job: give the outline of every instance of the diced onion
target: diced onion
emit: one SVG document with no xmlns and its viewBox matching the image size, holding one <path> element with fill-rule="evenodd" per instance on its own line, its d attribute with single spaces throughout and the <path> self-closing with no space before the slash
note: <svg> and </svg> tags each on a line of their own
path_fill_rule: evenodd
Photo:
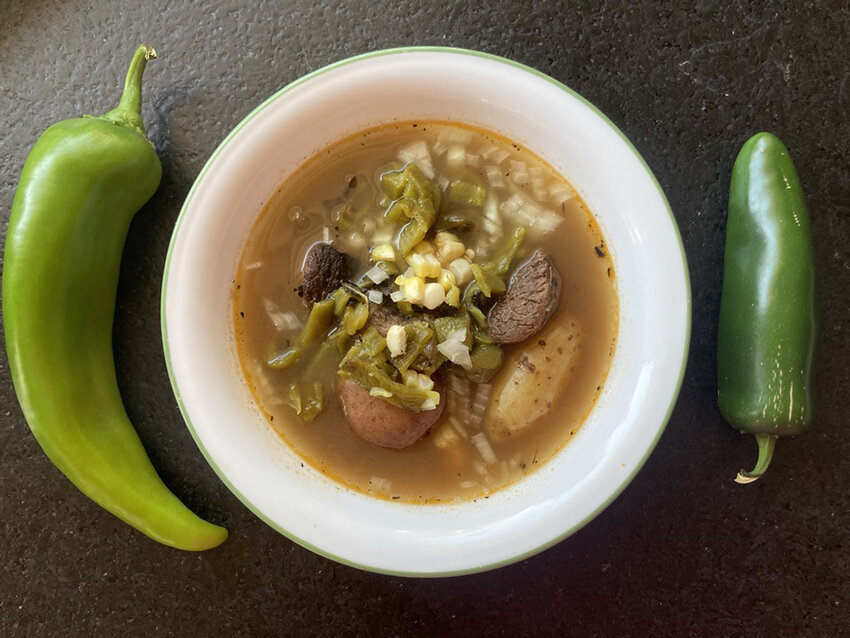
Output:
<svg viewBox="0 0 850 638">
<path fill-rule="evenodd" d="M 488 165 L 485 169 L 489 185 L 493 188 L 502 188 L 505 184 L 502 171 L 498 166 Z"/>
<path fill-rule="evenodd" d="M 412 143 L 400 149 L 398 156 L 401 161 L 405 163 L 415 163 L 422 172 L 424 176 L 433 180 L 436 174 L 434 168 L 431 156 L 425 141 L 420 140 Z"/>
<path fill-rule="evenodd" d="M 286 330 L 293 331 L 300 329 L 302 325 L 299 319 L 293 312 L 289 311 L 285 312 L 280 310 L 279 306 L 275 302 L 265 297 L 263 300 L 264 309 L 278 332 Z"/>
<path fill-rule="evenodd" d="M 390 294 L 390 298 L 394 303 L 398 303 L 400 301 L 404 299 L 404 292 L 401 290 L 396 290 Z"/>
<path fill-rule="evenodd" d="M 511 179 L 518 184 L 523 184 L 529 181 L 529 174 L 525 163 L 512 160 L 509 163 L 509 170 Z"/>
<path fill-rule="evenodd" d="M 369 483 L 375 488 L 381 490 L 388 491 L 392 484 L 392 481 L 388 479 L 376 476 L 372 476 L 369 480 Z"/>
<path fill-rule="evenodd" d="M 480 424 L 483 419 L 487 409 L 491 388 L 491 384 L 478 384 L 474 398 L 472 402 L 471 412 L 469 420 L 469 423 L 476 426 Z"/>
<path fill-rule="evenodd" d="M 510 156 L 509 152 L 503 149 L 498 149 L 492 156 L 490 159 L 496 164 L 500 164 Z"/>
<path fill-rule="evenodd" d="M 448 337 L 448 340 L 453 340 L 462 342 L 466 339 L 467 330 L 464 328 L 459 328 L 451 333 Z"/>
<path fill-rule="evenodd" d="M 559 205 L 575 197 L 575 193 L 566 183 L 559 182 L 550 187 L 549 192 L 550 196 L 555 203 Z"/>
<path fill-rule="evenodd" d="M 489 465 L 495 464 L 498 460 L 486 436 L 483 432 L 481 432 L 472 436 L 471 439 L 476 448 L 484 461 Z"/>
<path fill-rule="evenodd" d="M 386 271 L 379 266 L 380 265 L 375 265 L 366 272 L 365 276 L 377 285 L 387 280 L 389 276 Z"/>
<path fill-rule="evenodd" d="M 467 369 L 472 369 L 472 363 L 468 346 L 460 340 L 450 338 L 445 341 L 438 344 L 437 347 L 438 351 L 448 358 L 451 362 Z"/>
<path fill-rule="evenodd" d="M 490 158 L 494 157 L 497 152 L 499 151 L 499 147 L 495 146 L 490 146 L 481 153 L 481 156 L 485 159 L 489 160 Z"/>
<path fill-rule="evenodd" d="M 369 290 L 367 294 L 369 301 L 375 304 L 381 304 L 383 300 L 383 294 L 381 291 L 372 289 L 373 290 Z"/>
<path fill-rule="evenodd" d="M 460 167 L 464 166 L 466 163 L 466 152 L 463 146 L 459 145 L 453 145 L 448 148 L 446 156 L 446 161 L 449 166 Z"/>
<path fill-rule="evenodd" d="M 451 142 L 465 144 L 471 142 L 473 135 L 473 131 L 455 127 L 441 128 L 439 137 L 451 143 Z"/>
</svg>

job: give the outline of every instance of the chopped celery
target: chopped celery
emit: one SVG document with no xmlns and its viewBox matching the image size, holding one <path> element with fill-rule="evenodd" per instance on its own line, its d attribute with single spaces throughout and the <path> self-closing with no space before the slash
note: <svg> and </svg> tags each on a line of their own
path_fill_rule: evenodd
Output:
<svg viewBox="0 0 850 638">
<path fill-rule="evenodd" d="M 512 263 L 521 245 L 526 233 L 525 228 L 520 226 L 516 228 L 512 235 L 498 250 L 492 259 L 487 263 L 483 265 L 484 269 L 492 274 L 504 276 L 509 272 Z"/>
<path fill-rule="evenodd" d="M 429 376 L 435 372 L 446 360 L 446 357 L 438 351 L 436 339 L 431 339 L 425 345 L 419 357 L 411 364 L 410 368 Z"/>
<path fill-rule="evenodd" d="M 302 384 L 294 383 L 290 384 L 287 402 L 293 409 L 302 422 L 307 423 L 311 422 L 323 410 L 323 387 L 320 381 Z"/>
<path fill-rule="evenodd" d="M 293 365 L 299 358 L 300 350 L 295 347 L 290 347 L 273 356 L 268 360 L 267 365 L 274 369 L 286 369 Z"/>
<path fill-rule="evenodd" d="M 353 296 L 343 288 L 339 287 L 329 298 L 334 301 L 334 313 L 336 317 L 341 317 L 346 307 L 348 302 Z"/>
<path fill-rule="evenodd" d="M 499 346 L 492 344 L 478 343 L 472 349 L 470 355 L 472 362 L 472 368 L 466 371 L 467 377 L 474 382 L 487 382 L 501 366 L 503 359 L 503 351 Z"/>
<path fill-rule="evenodd" d="M 486 329 L 483 329 L 476 324 L 473 328 L 473 333 L 474 343 L 479 344 L 493 344 L 494 342 L 492 337 Z"/>
<path fill-rule="evenodd" d="M 327 369 L 325 363 L 333 359 L 339 359 L 340 354 L 338 343 L 333 339 L 328 339 L 320 343 L 310 359 L 302 378 L 311 379 L 315 379 L 319 377 L 323 374 L 323 369 Z"/>
<path fill-rule="evenodd" d="M 334 301 L 332 297 L 320 302 L 315 303 L 312 308 L 305 324 L 301 331 L 294 341 L 294 345 L 271 357 L 267 362 L 268 366 L 274 369 L 286 369 L 298 362 L 306 350 L 327 335 L 334 317 Z"/>
<path fill-rule="evenodd" d="M 386 346 L 386 340 L 374 327 L 370 327 L 365 330 L 361 336 L 361 341 L 360 345 L 363 353 L 370 357 L 375 357 L 382 353 Z"/>
<path fill-rule="evenodd" d="M 469 264 L 479 290 L 483 293 L 485 297 L 490 297 L 492 290 L 485 272 L 480 265 L 474 263 Z"/>
<path fill-rule="evenodd" d="M 469 314 L 465 312 L 456 316 L 450 316 L 437 318 L 433 320 L 434 329 L 436 336 L 438 342 L 444 342 L 453 334 L 462 329 L 465 335 L 463 341 L 468 347 L 472 346 L 473 337 L 471 329 L 471 323 Z"/>
<path fill-rule="evenodd" d="M 481 309 L 476 306 L 472 300 L 467 301 L 469 302 L 465 302 L 465 306 L 471 318 L 475 320 L 479 327 L 486 330 L 488 325 L 486 317 Z"/>
<path fill-rule="evenodd" d="M 326 335 L 334 316 L 334 302 L 332 297 L 323 301 L 315 303 L 312 308 L 306 322 L 298 339 L 299 343 L 302 347 L 308 347 Z"/>
<path fill-rule="evenodd" d="M 369 317 L 368 303 L 358 303 L 346 306 L 344 313 L 340 322 L 340 326 L 343 331 L 351 337 L 364 327 Z"/>
<path fill-rule="evenodd" d="M 382 175 L 381 180 L 384 193 L 393 199 L 385 214 L 387 221 L 394 223 L 409 219 L 399 234 L 398 245 L 400 256 L 405 257 L 425 236 L 429 229 L 435 222 L 440 201 L 440 191 L 422 173 L 416 164 L 410 163 L 398 171 L 391 171 Z"/>
<path fill-rule="evenodd" d="M 482 185 L 464 180 L 458 180 L 452 182 L 449 186 L 446 193 L 446 202 L 453 204 L 467 206 L 479 207 L 483 206 L 486 195 L 486 190 Z"/>
<path fill-rule="evenodd" d="M 489 265 L 482 266 L 472 263 L 470 267 L 479 290 L 488 298 L 494 293 L 500 294 L 505 292 L 506 286 L 503 278 L 491 271 Z"/>
<path fill-rule="evenodd" d="M 452 286 L 446 294 L 445 299 L 445 304 L 452 307 L 459 308 L 461 304 L 460 299 L 460 289 L 456 286 Z"/>
<path fill-rule="evenodd" d="M 381 188 L 386 195 L 393 200 L 400 198 L 405 189 L 406 180 L 403 169 L 386 172 L 381 177 Z"/>
</svg>

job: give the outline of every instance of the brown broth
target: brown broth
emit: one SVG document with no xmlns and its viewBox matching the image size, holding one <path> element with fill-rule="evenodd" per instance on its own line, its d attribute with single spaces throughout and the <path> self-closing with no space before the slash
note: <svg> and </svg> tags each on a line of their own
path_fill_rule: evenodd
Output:
<svg viewBox="0 0 850 638">
<path fill-rule="evenodd" d="M 276 431 L 305 461 L 340 483 L 371 495 L 408 502 L 435 502 L 482 497 L 519 479 L 552 458 L 583 423 L 597 399 L 606 378 L 615 347 L 618 309 L 613 267 L 601 233 L 586 205 L 555 171 L 534 154 L 489 131 L 439 122 L 407 122 L 371 129 L 341 141 L 318 153 L 283 184 L 259 217 L 246 244 L 234 289 L 234 319 L 238 354 L 254 396 Z M 375 233 L 377 229 L 342 230 L 332 216 L 340 194 L 356 175 L 359 187 L 372 182 L 389 167 L 401 148 L 417 140 L 428 139 L 431 149 L 463 145 L 469 154 L 478 155 L 478 166 L 464 167 L 487 180 L 487 169 L 504 153 L 493 154 L 494 146 L 511 154 L 498 165 L 510 184 L 510 170 L 526 166 L 529 181 L 523 185 L 530 193 L 543 175 L 546 188 L 567 189 L 575 195 L 561 206 L 564 220 L 550 235 L 526 239 L 518 262 L 538 247 L 550 253 L 562 279 L 561 302 L 549 322 L 574 320 L 583 328 L 581 345 L 568 384 L 553 391 L 551 412 L 527 431 L 502 442 L 490 441 L 498 463 L 487 464 L 471 441 L 462 441 L 444 450 L 435 444 L 458 398 L 451 398 L 439 423 L 422 440 L 403 450 L 385 449 L 363 441 L 350 430 L 335 396 L 325 397 L 325 410 L 313 422 L 304 425 L 281 400 L 283 373 L 268 368 L 264 363 L 295 331 L 277 328 L 269 316 L 269 301 L 276 313 L 292 312 L 303 322 L 309 312 L 298 294 L 302 261 L 310 245 L 327 238 L 358 261 L 357 275 L 369 269 L 368 244 L 358 245 L 356 234 Z M 485 231 L 476 231 L 467 245 L 478 246 L 480 253 L 487 253 Z M 435 162 L 441 173 L 452 170 L 441 164 L 450 151 L 446 149 Z M 523 343 L 505 347 L 506 359 Z M 335 364 L 327 369 L 328 379 L 336 380 Z M 465 427 L 467 437 L 476 434 L 476 428 Z M 378 233 L 381 210 L 375 205 Z M 377 182 L 370 197 L 377 202 Z M 277 313 L 279 324 L 287 318 Z M 486 415 L 478 430 L 486 426 Z"/>
</svg>

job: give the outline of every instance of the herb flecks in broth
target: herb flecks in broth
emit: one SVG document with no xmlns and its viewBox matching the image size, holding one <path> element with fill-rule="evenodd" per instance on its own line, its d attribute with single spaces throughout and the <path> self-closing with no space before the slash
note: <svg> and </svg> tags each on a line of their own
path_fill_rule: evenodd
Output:
<svg viewBox="0 0 850 638">
<path fill-rule="evenodd" d="M 594 251 L 603 241 L 590 215 L 569 185 L 538 158 L 489 133 L 470 128 L 431 123 L 411 130 L 403 125 L 374 129 L 336 145 L 290 178 L 259 220 L 244 253 L 235 298 L 239 350 L 246 374 L 259 401 L 285 439 L 314 466 L 356 489 L 388 498 L 418 502 L 473 497 L 514 481 L 550 457 L 571 436 L 592 407 L 606 376 L 616 336 L 616 304 L 609 258 Z M 308 271 L 308 264 L 350 265 L 345 277 Z M 308 314 L 298 292 L 313 305 Z M 314 291 L 313 279 L 325 285 Z"/>
</svg>

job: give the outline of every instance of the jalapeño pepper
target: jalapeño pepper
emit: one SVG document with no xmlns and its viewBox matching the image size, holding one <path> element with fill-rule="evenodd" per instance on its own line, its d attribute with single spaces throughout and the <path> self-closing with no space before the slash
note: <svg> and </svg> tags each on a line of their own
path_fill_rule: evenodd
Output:
<svg viewBox="0 0 850 638">
<path fill-rule="evenodd" d="M 731 180 L 718 340 L 718 400 L 723 417 L 735 428 L 755 435 L 760 452 L 754 470 L 739 472 L 736 482 L 745 483 L 755 480 L 765 472 L 771 460 L 777 437 L 803 433 L 812 421 L 812 374 L 816 329 L 815 272 L 809 215 L 797 174 L 787 149 L 778 138 L 768 133 L 759 133 L 745 143 L 734 164 Z"/>
</svg>

